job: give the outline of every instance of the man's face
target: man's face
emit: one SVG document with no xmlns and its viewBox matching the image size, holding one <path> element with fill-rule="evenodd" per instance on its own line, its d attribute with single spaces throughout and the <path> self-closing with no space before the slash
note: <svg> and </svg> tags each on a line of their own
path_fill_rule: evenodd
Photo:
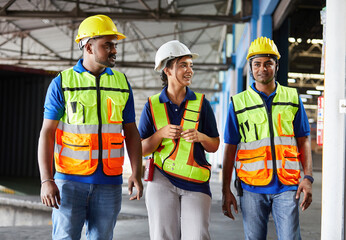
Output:
<svg viewBox="0 0 346 240">
<path fill-rule="evenodd" d="M 274 59 L 270 57 L 258 57 L 253 59 L 251 64 L 253 76 L 256 82 L 262 83 L 263 84 L 267 84 L 271 82 L 274 79 L 276 71 L 276 63 Z"/>
<path fill-rule="evenodd" d="M 105 36 L 89 40 L 89 43 L 92 47 L 92 49 L 94 57 L 95 62 L 103 66 L 104 67 L 114 67 L 115 65 L 116 56 L 117 52 L 116 47 L 117 49 L 117 37 L 113 35 L 108 35 L 110 36 Z"/>
</svg>

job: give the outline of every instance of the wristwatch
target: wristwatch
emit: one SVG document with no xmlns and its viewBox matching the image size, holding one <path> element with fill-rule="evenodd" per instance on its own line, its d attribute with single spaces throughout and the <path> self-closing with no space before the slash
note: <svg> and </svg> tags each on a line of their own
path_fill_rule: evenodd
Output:
<svg viewBox="0 0 346 240">
<path fill-rule="evenodd" d="M 313 177 L 309 175 L 305 175 L 304 178 L 304 179 L 308 179 L 312 184 L 314 182 L 314 178 Z"/>
</svg>

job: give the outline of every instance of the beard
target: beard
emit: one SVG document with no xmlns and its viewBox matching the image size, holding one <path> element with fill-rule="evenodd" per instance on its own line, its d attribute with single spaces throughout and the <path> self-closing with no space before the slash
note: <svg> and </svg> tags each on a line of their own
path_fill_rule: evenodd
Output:
<svg viewBox="0 0 346 240">
<path fill-rule="evenodd" d="M 116 56 L 115 54 L 111 54 L 111 56 L 110 54 L 106 60 L 103 60 L 99 59 L 96 55 L 95 61 L 98 63 L 103 65 L 107 67 L 114 67 L 115 65 Z"/>
</svg>

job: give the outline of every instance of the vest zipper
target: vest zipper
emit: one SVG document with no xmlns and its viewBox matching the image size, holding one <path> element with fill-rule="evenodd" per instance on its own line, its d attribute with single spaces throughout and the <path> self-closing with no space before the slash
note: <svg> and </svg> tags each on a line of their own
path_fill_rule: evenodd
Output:
<svg viewBox="0 0 346 240">
<path fill-rule="evenodd" d="M 99 125 L 98 130 L 98 141 L 99 145 L 98 152 L 99 150 L 98 158 L 99 164 L 102 164 L 102 158 L 103 160 L 102 151 L 103 148 L 102 143 L 102 124 L 101 109 L 101 105 L 100 80 L 100 76 L 96 77 L 96 82 L 97 100 L 97 112 Z"/>
<path fill-rule="evenodd" d="M 264 104 L 268 117 L 268 121 L 270 133 L 271 150 L 272 154 L 273 170 L 273 174 L 277 174 L 276 157 L 274 141 L 274 132 L 273 128 L 272 113 L 272 103 L 270 108 L 269 111 L 266 103 L 262 96 L 260 95 L 261 98 Z M 273 98 L 274 100 L 276 93 Z"/>
</svg>

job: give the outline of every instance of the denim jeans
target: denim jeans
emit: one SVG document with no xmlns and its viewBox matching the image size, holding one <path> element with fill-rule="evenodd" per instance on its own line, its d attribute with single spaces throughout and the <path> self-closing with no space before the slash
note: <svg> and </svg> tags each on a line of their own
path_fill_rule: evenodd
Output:
<svg viewBox="0 0 346 240">
<path fill-rule="evenodd" d="M 110 185 L 106 184 L 102 185 L 98 184 L 92 184 L 56 179 L 56 183 L 59 189 L 61 198 L 61 205 L 59 205 L 59 209 L 53 209 L 52 218 L 53 229 L 52 234 L 53 239 L 81 239 L 81 233 L 84 223 L 86 226 L 86 231 L 87 239 L 91 239 L 93 240 L 100 239 L 104 240 L 113 238 L 113 232 L 116 222 L 116 220 L 121 208 L 122 190 L 121 185 Z"/>
<path fill-rule="evenodd" d="M 296 191 L 288 191 L 277 194 L 262 194 L 254 193 L 244 190 L 243 195 L 240 199 L 240 205 L 243 217 L 244 232 L 246 240 L 265 240 L 267 235 L 267 226 L 269 218 L 269 214 L 272 213 L 276 228 L 277 236 L 279 240 L 301 240 L 299 222 L 299 209 L 298 207 L 299 199 L 295 199 Z"/>
</svg>

